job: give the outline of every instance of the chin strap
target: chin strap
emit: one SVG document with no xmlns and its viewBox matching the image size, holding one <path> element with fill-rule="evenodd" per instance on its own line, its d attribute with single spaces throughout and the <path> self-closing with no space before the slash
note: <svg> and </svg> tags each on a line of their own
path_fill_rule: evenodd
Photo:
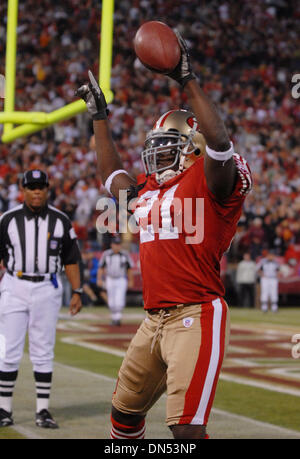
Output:
<svg viewBox="0 0 300 459">
<path fill-rule="evenodd" d="M 178 174 L 182 172 L 179 170 L 175 171 L 171 169 L 168 169 L 159 174 L 157 172 L 156 175 L 156 181 L 160 184 L 164 183 L 169 180 L 178 175 Z"/>
<path fill-rule="evenodd" d="M 160 173 L 156 173 L 156 181 L 160 184 L 164 183 L 169 180 L 183 172 L 184 168 L 184 164 L 186 159 L 186 155 L 182 154 L 180 156 L 179 166 L 177 171 L 171 170 L 173 169 L 168 169 Z"/>
<path fill-rule="evenodd" d="M 184 164 L 186 159 L 186 155 L 185 154 L 181 154 L 180 157 L 178 172 L 179 173 L 181 173 L 184 169 Z"/>
</svg>

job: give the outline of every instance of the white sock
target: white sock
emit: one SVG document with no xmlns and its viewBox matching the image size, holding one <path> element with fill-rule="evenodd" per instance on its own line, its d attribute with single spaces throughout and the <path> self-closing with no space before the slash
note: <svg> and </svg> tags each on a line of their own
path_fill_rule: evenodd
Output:
<svg viewBox="0 0 300 459">
<path fill-rule="evenodd" d="M 44 409 L 48 410 L 49 406 L 49 399 L 45 399 L 37 398 L 36 401 L 36 412 L 39 413 L 40 411 Z"/>
<path fill-rule="evenodd" d="M 0 397 L 0 407 L 6 411 L 10 413 L 11 411 L 12 413 L 12 397 Z"/>
</svg>

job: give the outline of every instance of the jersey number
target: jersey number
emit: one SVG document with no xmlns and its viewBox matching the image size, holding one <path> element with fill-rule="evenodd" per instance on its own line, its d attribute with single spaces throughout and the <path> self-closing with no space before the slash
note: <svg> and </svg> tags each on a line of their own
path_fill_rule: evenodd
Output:
<svg viewBox="0 0 300 459">
<path fill-rule="evenodd" d="M 159 239 L 179 239 L 179 232 L 177 227 L 172 225 L 171 205 L 177 206 L 174 202 L 174 195 L 178 185 L 178 183 L 164 193 L 160 201 L 158 197 L 160 190 L 148 191 L 141 195 L 137 202 L 137 206 L 142 206 L 136 208 L 134 215 L 138 224 L 140 224 L 140 242 L 143 243 L 155 240 L 155 233 L 158 232 Z M 151 224 L 148 223 L 148 217 L 151 210 L 152 210 L 151 217 Z M 143 201 L 147 201 L 145 205 L 140 205 Z M 161 226 L 159 226 L 159 217 L 161 217 Z"/>
</svg>

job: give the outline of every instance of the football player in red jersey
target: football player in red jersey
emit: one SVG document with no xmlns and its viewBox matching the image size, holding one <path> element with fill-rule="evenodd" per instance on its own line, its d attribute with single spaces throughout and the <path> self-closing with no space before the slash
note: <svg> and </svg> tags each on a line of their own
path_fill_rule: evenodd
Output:
<svg viewBox="0 0 300 459">
<path fill-rule="evenodd" d="M 93 120 L 99 171 L 106 188 L 118 199 L 120 190 L 128 190 L 129 198 L 136 195 L 134 214 L 140 226 L 140 256 L 143 281 L 143 293 L 146 316 L 130 345 L 120 369 L 112 403 L 112 423 L 111 438 L 141 439 L 145 437 L 145 418 L 148 411 L 163 393 L 167 392 L 167 412 L 166 421 L 175 439 L 190 439 L 207 438 L 206 428 L 229 335 L 229 309 L 223 298 L 224 288 L 220 279 L 220 261 L 234 235 L 244 199 L 251 187 L 251 173 L 245 160 L 235 153 L 223 122 L 214 105 L 200 87 L 192 70 L 186 44 L 178 33 L 181 50 L 181 59 L 177 67 L 169 76 L 179 83 L 185 93 L 191 111 L 172 110 L 162 115 L 147 136 L 142 157 L 145 173 L 136 180 L 125 171 L 111 136 L 105 98 L 93 75 L 89 72 L 90 82 L 76 92 L 86 103 Z"/>
</svg>

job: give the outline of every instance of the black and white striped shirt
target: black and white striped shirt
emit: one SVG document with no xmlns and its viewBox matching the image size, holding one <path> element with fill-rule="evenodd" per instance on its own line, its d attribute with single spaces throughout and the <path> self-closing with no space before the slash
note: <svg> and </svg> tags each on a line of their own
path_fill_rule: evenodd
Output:
<svg viewBox="0 0 300 459">
<path fill-rule="evenodd" d="M 16 274 L 19 273 L 30 275 L 49 273 L 57 273 L 61 271 L 62 265 L 75 264 L 80 260 L 80 253 L 75 232 L 72 226 L 70 219 L 62 212 L 50 205 L 46 205 L 39 214 L 35 214 L 24 203 L 4 213 L 0 219 L 0 260 L 3 260 L 5 266 L 8 272 Z"/>
<path fill-rule="evenodd" d="M 114 278 L 127 277 L 127 271 L 129 268 L 133 268 L 133 263 L 129 253 L 123 250 L 115 254 L 112 249 L 107 249 L 109 250 L 104 251 L 99 261 L 99 268 L 105 268 L 107 276 Z"/>
</svg>

